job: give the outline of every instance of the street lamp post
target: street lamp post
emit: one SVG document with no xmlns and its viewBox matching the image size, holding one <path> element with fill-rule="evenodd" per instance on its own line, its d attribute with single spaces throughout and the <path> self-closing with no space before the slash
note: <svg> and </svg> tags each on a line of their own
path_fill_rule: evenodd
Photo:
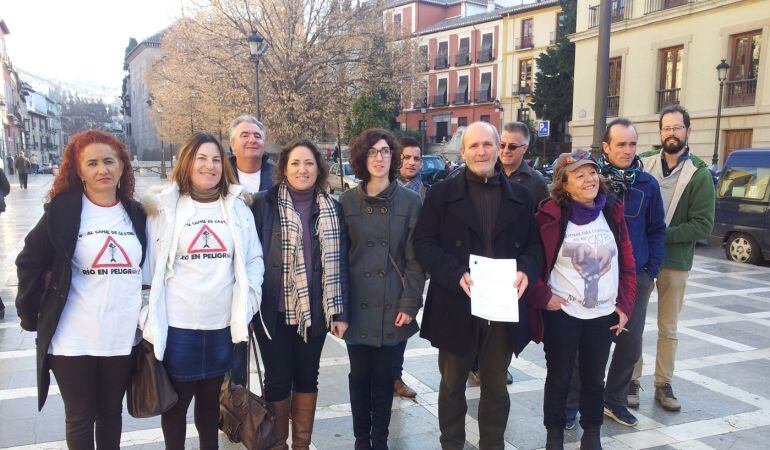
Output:
<svg viewBox="0 0 770 450">
<path fill-rule="evenodd" d="M 716 127 L 714 148 L 712 158 L 712 167 L 715 172 L 718 168 L 718 151 L 720 132 L 721 113 L 723 98 L 723 91 L 724 83 L 727 78 L 727 73 L 730 66 L 727 64 L 725 59 L 722 59 L 720 63 L 716 67 L 718 72 L 719 90 L 718 107 L 716 119 Z"/>
<path fill-rule="evenodd" d="M 420 109 L 420 111 L 422 115 L 422 146 L 421 151 L 424 152 L 426 151 L 427 129 L 427 124 L 426 119 L 427 107 L 423 105 Z"/>
<path fill-rule="evenodd" d="M 526 99 L 526 92 L 522 90 L 520 90 L 519 94 L 518 92 L 518 97 L 520 104 L 517 115 L 517 119 L 519 122 L 523 122 L 523 117 L 524 103 Z"/>
<path fill-rule="evenodd" d="M 167 179 L 167 175 L 165 161 L 165 155 L 164 142 L 161 136 L 160 140 L 161 144 L 161 150 L 160 157 L 161 155 L 160 168 L 160 179 L 164 180 Z M 162 131 L 162 109 L 157 107 L 157 111 L 159 119 L 159 127 Z M 160 135 L 160 129 L 159 131 L 159 137 Z"/>
<path fill-rule="evenodd" d="M 257 119 L 261 120 L 260 97 L 259 70 L 259 64 L 261 59 L 266 53 L 268 49 L 268 45 L 260 34 L 253 31 L 248 41 L 251 57 L 250 56 L 251 61 L 255 63 L 255 95 Z"/>
<path fill-rule="evenodd" d="M 504 108 L 502 106 L 500 99 L 495 99 L 494 104 L 495 109 L 493 110 L 499 114 L 500 118 L 500 126 L 498 130 L 498 133 L 500 133 L 504 124 L 503 121 L 504 120 L 503 115 Z"/>
</svg>

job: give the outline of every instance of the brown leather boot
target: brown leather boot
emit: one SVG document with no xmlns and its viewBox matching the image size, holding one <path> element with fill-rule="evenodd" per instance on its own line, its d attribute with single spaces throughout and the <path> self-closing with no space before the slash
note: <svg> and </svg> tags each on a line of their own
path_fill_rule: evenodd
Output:
<svg viewBox="0 0 770 450">
<path fill-rule="evenodd" d="M 276 418 L 276 427 L 275 429 L 277 441 L 272 450 L 288 450 L 287 439 L 288 441 L 289 425 L 290 397 L 283 400 L 275 402 L 271 402 L 272 406 L 273 406 Z"/>
<path fill-rule="evenodd" d="M 308 450 L 310 446 L 318 393 L 305 393 L 293 392 L 291 404 L 292 432 L 292 450 Z"/>
</svg>

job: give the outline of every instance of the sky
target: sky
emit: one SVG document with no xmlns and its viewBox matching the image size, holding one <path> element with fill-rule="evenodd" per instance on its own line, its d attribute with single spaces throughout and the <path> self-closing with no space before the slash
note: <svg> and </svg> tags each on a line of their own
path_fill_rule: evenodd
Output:
<svg viewBox="0 0 770 450">
<path fill-rule="evenodd" d="M 10 35 L 6 36 L 8 55 L 16 67 L 38 75 L 84 86 L 106 86 L 119 91 L 122 85 L 124 52 L 130 37 L 135 37 L 139 42 L 171 24 L 174 19 L 182 15 L 182 0 L 0 0 L 0 16 L 9 28 Z"/>
</svg>

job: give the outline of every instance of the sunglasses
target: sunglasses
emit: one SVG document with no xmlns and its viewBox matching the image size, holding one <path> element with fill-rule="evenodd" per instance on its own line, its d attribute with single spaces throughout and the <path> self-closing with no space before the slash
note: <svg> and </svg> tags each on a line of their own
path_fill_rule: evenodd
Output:
<svg viewBox="0 0 770 450">
<path fill-rule="evenodd" d="M 510 143 L 500 142 L 499 145 L 500 150 L 506 150 L 511 151 L 511 152 L 516 150 L 519 148 L 526 146 L 528 144 L 522 144 L 516 145 L 518 144 Z"/>
</svg>

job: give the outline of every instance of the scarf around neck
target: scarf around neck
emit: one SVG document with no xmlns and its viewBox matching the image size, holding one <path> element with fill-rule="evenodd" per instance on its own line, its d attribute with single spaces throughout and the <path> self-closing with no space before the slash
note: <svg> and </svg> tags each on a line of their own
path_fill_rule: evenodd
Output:
<svg viewBox="0 0 770 450">
<path fill-rule="evenodd" d="M 602 154 L 597 162 L 600 170 L 600 174 L 607 179 L 610 189 L 615 193 L 619 195 L 624 194 L 628 186 L 634 185 L 637 177 L 643 170 L 643 166 L 641 160 L 638 155 L 634 157 L 633 161 L 628 168 L 622 169 L 618 168 L 610 163 L 605 154 Z"/>
<path fill-rule="evenodd" d="M 307 342 L 307 331 L 312 324 L 311 318 L 310 295 L 303 250 L 303 230 L 300 216 L 294 207 L 285 181 L 278 186 L 278 206 L 281 231 L 282 269 L 286 322 L 290 325 L 298 325 L 297 332 Z M 319 206 L 319 214 L 316 224 L 320 247 L 322 276 L 322 302 L 326 325 L 328 329 L 335 314 L 341 314 L 343 309 L 341 280 L 340 253 L 341 230 L 334 202 L 325 192 L 316 191 L 315 200 Z"/>
<path fill-rule="evenodd" d="M 585 225 L 592 222 L 597 218 L 604 208 L 606 203 L 606 197 L 603 193 L 599 192 L 595 198 L 593 206 L 589 206 L 571 199 L 570 200 L 570 221 L 577 225 Z"/>
</svg>

